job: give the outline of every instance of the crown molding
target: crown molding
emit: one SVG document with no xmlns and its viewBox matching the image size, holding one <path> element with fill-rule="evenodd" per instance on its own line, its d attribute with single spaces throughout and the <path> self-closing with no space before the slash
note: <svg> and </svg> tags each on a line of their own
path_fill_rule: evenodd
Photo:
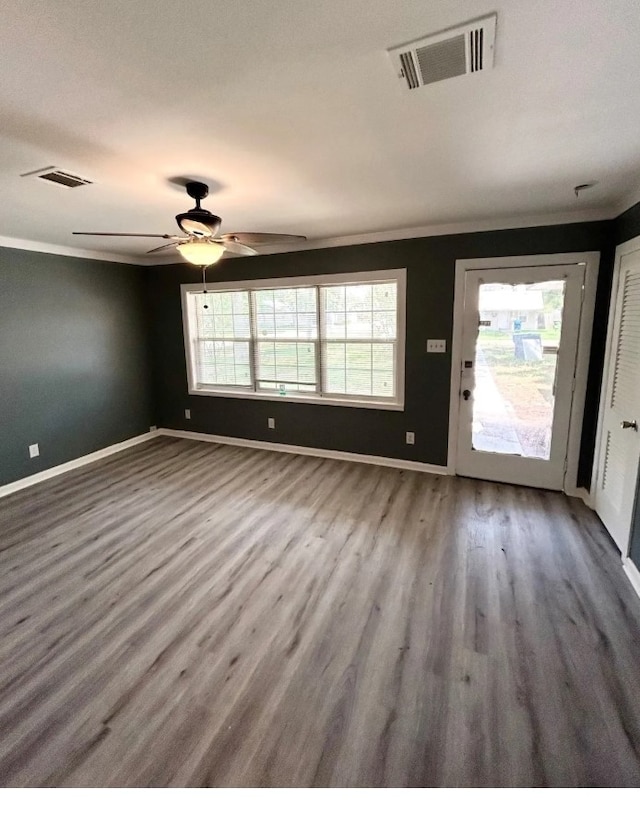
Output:
<svg viewBox="0 0 640 813">
<path fill-rule="evenodd" d="M 260 252 L 264 255 L 295 252 L 328 248 L 352 246 L 373 243 L 470 233 L 549 226 L 614 219 L 621 211 L 610 208 L 588 209 L 533 215 L 522 215 L 516 217 L 429 225 L 385 231 L 365 233 L 327 238 L 310 239 L 301 244 L 265 247 Z M 83 249 L 38 242 L 25 239 L 0 236 L 0 246 L 45 253 L 143 266 L 173 265 L 184 262 L 173 254 L 162 258 L 143 255 L 127 255 Z M 224 259 L 236 259 L 232 256 Z"/>
<path fill-rule="evenodd" d="M 149 263 L 140 263 L 141 258 L 134 255 L 125 255 L 58 245 L 0 235 L 0 247 L 10 248 L 34 252 L 52 254 L 84 259 L 98 260 L 116 263 L 139 265 Z"/>
<path fill-rule="evenodd" d="M 309 239 L 304 244 L 293 247 L 287 246 L 264 247 L 261 251 L 262 255 L 366 244 L 372 243 L 479 232 L 485 232 L 514 229 L 558 225 L 611 219 L 615 216 L 609 208 L 604 208 L 536 215 L 524 215 L 510 218 L 494 219 L 430 225 L 394 230 L 319 239 Z"/>
</svg>

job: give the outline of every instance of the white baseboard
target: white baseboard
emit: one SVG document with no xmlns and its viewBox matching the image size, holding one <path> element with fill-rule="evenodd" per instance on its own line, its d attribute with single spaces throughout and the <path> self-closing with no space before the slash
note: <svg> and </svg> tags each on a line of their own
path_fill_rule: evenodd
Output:
<svg viewBox="0 0 640 813">
<path fill-rule="evenodd" d="M 576 488 L 566 489 L 565 492 L 568 496 L 575 497 L 580 499 L 584 502 L 586 506 L 593 509 L 591 493 L 587 489 L 583 487 L 574 487 Z"/>
<path fill-rule="evenodd" d="M 56 466 L 39 472 L 16 481 L 0 486 L 0 498 L 77 468 L 149 440 L 157 435 L 158 431 L 151 431 L 142 435 L 136 436 Z"/>
<path fill-rule="evenodd" d="M 441 475 L 452 475 L 456 473 L 447 467 L 415 461 L 364 454 L 285 444 L 182 430 L 176 430 L 154 427 L 152 431 L 134 437 L 16 481 L 0 486 L 0 498 L 77 468 L 83 466 L 161 435 L 194 440 L 295 454 L 369 464 Z M 592 508 L 590 492 L 583 488 L 577 488 L 568 494 L 583 500 L 588 507 Z M 640 583 L 640 575 L 632 562 L 628 558 L 629 567 L 633 569 L 633 576 L 628 574 L 637 590 Z"/>
<path fill-rule="evenodd" d="M 370 464 L 388 467 L 411 470 L 434 474 L 445 475 L 449 473 L 447 467 L 408 460 L 397 459 L 371 455 L 284 444 L 273 442 L 262 441 L 181 430 L 161 429 L 157 430 L 159 435 L 230 445 L 240 446 L 287 453 Z"/>
<path fill-rule="evenodd" d="M 623 568 L 632 585 L 640 597 L 640 572 L 633 561 L 628 557 L 623 560 Z"/>
</svg>

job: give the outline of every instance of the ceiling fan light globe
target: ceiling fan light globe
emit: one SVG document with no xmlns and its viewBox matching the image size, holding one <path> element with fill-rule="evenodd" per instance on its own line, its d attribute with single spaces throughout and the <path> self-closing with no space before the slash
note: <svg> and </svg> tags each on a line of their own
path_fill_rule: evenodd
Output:
<svg viewBox="0 0 640 813">
<path fill-rule="evenodd" d="M 206 240 L 199 241 L 186 242 L 175 247 L 186 261 L 192 264 L 202 266 L 214 264 L 219 260 L 224 252 L 224 246 L 218 243 L 210 242 Z"/>
</svg>

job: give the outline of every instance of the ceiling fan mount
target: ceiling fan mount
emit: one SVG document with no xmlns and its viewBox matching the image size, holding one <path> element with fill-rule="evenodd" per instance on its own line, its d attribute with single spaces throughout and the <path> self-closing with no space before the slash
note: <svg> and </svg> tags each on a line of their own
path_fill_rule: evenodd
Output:
<svg viewBox="0 0 640 813">
<path fill-rule="evenodd" d="M 207 197 L 209 193 L 209 188 L 207 184 L 196 181 L 188 181 L 185 187 L 187 194 L 196 201 L 196 206 L 198 209 L 200 205 L 200 201 Z"/>
<path fill-rule="evenodd" d="M 214 238 L 219 231 L 221 223 L 220 217 L 201 207 L 201 200 L 207 197 L 209 193 L 209 188 L 206 184 L 195 181 L 188 181 L 185 186 L 188 195 L 196 201 L 196 205 L 187 212 L 176 215 L 176 221 L 180 229 L 187 235 L 198 238 Z"/>
<path fill-rule="evenodd" d="M 173 241 L 150 250 L 148 254 L 175 248 L 187 262 L 202 266 L 210 265 L 218 261 L 224 252 L 244 256 L 250 256 L 259 253 L 252 245 L 267 245 L 301 241 L 307 238 L 299 235 L 252 232 L 237 232 L 218 235 L 222 221 L 219 216 L 203 208 L 200 202 L 210 193 L 207 184 L 197 181 L 187 181 L 185 187 L 187 194 L 196 202 L 193 208 L 176 216 L 176 221 L 183 234 L 179 235 L 140 233 L 88 232 L 72 232 L 76 235 L 161 238 Z"/>
</svg>

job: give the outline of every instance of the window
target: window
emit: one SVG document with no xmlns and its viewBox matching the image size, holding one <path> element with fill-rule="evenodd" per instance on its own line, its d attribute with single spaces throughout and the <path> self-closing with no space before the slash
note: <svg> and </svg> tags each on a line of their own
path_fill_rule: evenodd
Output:
<svg viewBox="0 0 640 813">
<path fill-rule="evenodd" d="M 321 289 L 321 324 L 323 328 L 323 392 L 335 394 L 392 399 L 396 397 L 394 374 L 397 332 L 397 282 L 392 282 L 349 285 L 326 286 Z"/>
<path fill-rule="evenodd" d="M 209 285 L 206 294 L 200 285 L 182 285 L 185 342 L 190 393 L 195 394 L 306 401 L 397 409 L 403 407 L 404 369 L 405 269 L 390 271 Z"/>
<path fill-rule="evenodd" d="M 261 390 L 283 390 L 287 392 L 319 392 L 317 371 L 318 347 L 317 291 L 315 287 L 259 289 L 251 293 L 255 319 L 256 389 Z"/>
<path fill-rule="evenodd" d="M 196 378 L 201 386 L 250 386 L 252 381 L 250 358 L 251 348 L 251 337 L 249 303 L 249 295 L 247 291 L 198 294 L 198 306 L 193 309 L 194 321 L 193 339 L 197 343 L 193 355 L 197 368 Z"/>
</svg>

